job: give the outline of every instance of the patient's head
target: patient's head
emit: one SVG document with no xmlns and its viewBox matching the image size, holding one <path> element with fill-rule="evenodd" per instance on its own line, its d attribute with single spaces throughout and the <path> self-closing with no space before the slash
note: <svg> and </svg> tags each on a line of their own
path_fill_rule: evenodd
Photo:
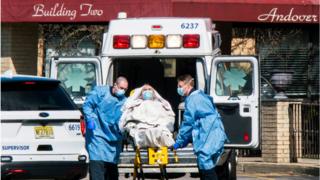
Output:
<svg viewBox="0 0 320 180">
<path fill-rule="evenodd" d="M 155 99 L 155 95 L 153 87 L 147 84 L 142 87 L 141 96 L 143 100 L 153 100 Z"/>
</svg>

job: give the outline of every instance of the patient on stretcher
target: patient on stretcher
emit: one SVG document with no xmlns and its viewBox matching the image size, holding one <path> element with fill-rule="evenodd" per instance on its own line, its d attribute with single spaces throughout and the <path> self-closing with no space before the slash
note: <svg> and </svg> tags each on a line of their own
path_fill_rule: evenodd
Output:
<svg viewBox="0 0 320 180">
<path fill-rule="evenodd" d="M 142 148 L 147 147 L 154 147 L 171 146 L 174 144 L 174 140 L 172 134 L 174 127 L 175 115 L 172 109 L 170 104 L 164 99 L 149 85 L 145 85 L 142 87 L 136 88 L 131 96 L 127 100 L 122 109 L 123 113 L 119 123 L 120 129 L 129 133 L 129 135 L 133 138 L 135 145 Z"/>
</svg>

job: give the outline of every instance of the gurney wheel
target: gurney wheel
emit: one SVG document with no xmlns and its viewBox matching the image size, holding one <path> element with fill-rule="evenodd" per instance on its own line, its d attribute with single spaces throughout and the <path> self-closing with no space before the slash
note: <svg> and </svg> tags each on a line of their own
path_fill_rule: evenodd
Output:
<svg viewBox="0 0 320 180">
<path fill-rule="evenodd" d="M 125 178 L 128 178 L 132 175 L 129 173 L 125 173 L 124 177 L 125 175 Z"/>
</svg>

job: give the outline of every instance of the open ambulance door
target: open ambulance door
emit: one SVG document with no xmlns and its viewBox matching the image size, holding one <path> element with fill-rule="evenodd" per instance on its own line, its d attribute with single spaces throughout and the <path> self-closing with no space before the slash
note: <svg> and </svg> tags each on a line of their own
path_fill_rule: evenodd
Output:
<svg viewBox="0 0 320 180">
<path fill-rule="evenodd" d="M 196 76 L 195 78 L 197 79 L 196 83 L 197 83 L 196 85 L 197 89 L 202 89 L 200 90 L 206 91 L 207 89 L 207 82 L 206 84 L 208 76 L 206 65 L 206 63 L 201 59 L 197 59 L 196 64 Z"/>
<path fill-rule="evenodd" d="M 255 57 L 243 56 L 218 56 L 213 59 L 211 71 L 210 88 L 210 94 L 213 98 L 217 108 L 221 116 L 229 142 L 225 145 L 226 147 L 245 148 L 257 148 L 259 144 L 259 86 L 259 74 L 258 67 L 259 69 L 258 61 Z"/>
<path fill-rule="evenodd" d="M 83 104 L 87 94 L 96 86 L 102 84 L 101 63 L 99 57 L 56 57 L 51 60 L 50 68 L 50 72 L 49 77 L 60 80 L 62 85 L 71 97 L 75 103 L 79 106 Z"/>
</svg>

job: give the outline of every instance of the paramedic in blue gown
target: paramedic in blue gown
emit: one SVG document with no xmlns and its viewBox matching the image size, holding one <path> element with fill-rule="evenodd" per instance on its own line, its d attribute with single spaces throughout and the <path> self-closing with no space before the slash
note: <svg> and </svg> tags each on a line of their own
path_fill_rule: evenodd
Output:
<svg viewBox="0 0 320 180">
<path fill-rule="evenodd" d="M 89 94 L 83 105 L 83 111 L 85 116 L 86 126 L 86 148 L 89 154 L 90 163 L 89 164 L 90 180 L 117 180 L 119 175 L 117 164 L 118 163 L 122 145 L 122 135 L 119 128 L 118 123 L 122 114 L 121 108 L 125 101 L 126 100 L 125 93 L 128 87 L 128 80 L 124 77 L 118 77 L 113 86 L 96 86 Z"/>
<path fill-rule="evenodd" d="M 197 157 L 197 161 L 201 180 L 213 180 L 218 179 L 215 170 L 215 166 L 221 155 L 224 150 L 224 144 L 227 139 L 221 119 L 220 115 L 217 111 L 212 98 L 206 94 L 201 90 L 194 90 L 194 80 L 191 75 L 183 75 L 178 78 L 178 86 L 177 90 L 178 94 L 185 97 L 185 110 L 183 116 L 183 120 L 181 125 L 176 139 L 176 143 L 172 146 L 175 149 L 186 147 L 189 142 L 192 142 L 194 151 Z"/>
</svg>

